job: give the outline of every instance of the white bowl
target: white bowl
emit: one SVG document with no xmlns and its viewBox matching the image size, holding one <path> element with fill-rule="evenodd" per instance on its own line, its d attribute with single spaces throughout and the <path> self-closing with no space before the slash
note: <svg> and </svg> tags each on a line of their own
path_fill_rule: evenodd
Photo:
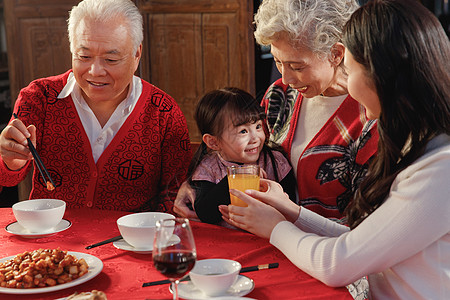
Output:
<svg viewBox="0 0 450 300">
<path fill-rule="evenodd" d="M 12 207 L 13 212 L 16 219 L 20 225 L 31 232 L 36 233 L 45 232 L 50 230 L 61 222 L 66 208 L 66 204 L 63 200 L 53 199 L 36 199 L 32 200 L 28 200 L 15 203 Z"/>
<path fill-rule="evenodd" d="M 241 264 L 236 261 L 225 259 L 205 259 L 197 261 L 194 267 L 189 274 L 192 281 L 195 286 L 208 296 L 218 296 L 225 295 L 225 293 L 232 285 L 236 280 L 241 268 Z"/>
<path fill-rule="evenodd" d="M 153 246 L 154 237 L 156 229 L 156 221 L 164 219 L 176 219 L 173 215 L 167 213 L 157 212 L 143 212 L 141 213 L 136 213 L 127 215 L 122 217 L 117 220 L 117 224 L 120 232 L 124 240 L 129 244 L 134 247 L 138 249 L 151 249 Z"/>
</svg>

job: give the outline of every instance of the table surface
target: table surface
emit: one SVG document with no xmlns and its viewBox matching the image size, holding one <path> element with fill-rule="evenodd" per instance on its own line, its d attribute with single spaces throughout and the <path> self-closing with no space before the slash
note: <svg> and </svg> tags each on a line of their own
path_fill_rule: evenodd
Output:
<svg viewBox="0 0 450 300">
<path fill-rule="evenodd" d="M 1 248 L 0 253 L 0 258 L 11 256 L 16 254 L 41 248 L 50 249 L 59 247 L 63 250 L 87 253 L 98 257 L 104 264 L 102 272 L 94 278 L 80 285 L 58 291 L 40 294 L 26 295 L 14 295 L 0 294 L 0 299 L 55 299 L 68 296 L 76 292 L 86 292 L 94 289 L 104 291 L 109 299 L 171 299 L 171 294 L 167 285 L 163 285 L 148 287 L 142 287 L 143 282 L 165 279 L 153 266 L 151 254 L 140 254 L 115 248 L 112 243 L 86 250 L 85 246 L 119 235 L 116 220 L 128 212 L 83 209 L 77 210 L 70 209 L 65 212 L 64 218 L 72 222 L 72 226 L 68 229 L 51 236 L 34 239 L 25 238 L 6 232 L 5 227 L 9 224 L 16 221 L 11 208 L 0 208 L 0 224 L 1 228 L 0 239 Z M 266 240 L 246 232 L 198 222 L 191 222 L 197 249 L 198 259 L 215 258 L 223 258 L 235 260 L 241 263 L 243 267 L 278 262 L 280 267 L 274 269 L 251 272 L 244 274 L 255 282 L 255 289 L 245 297 L 262 300 L 267 299 L 352 299 L 346 288 L 332 288 L 327 286 L 303 272 L 294 265 L 277 249 Z"/>
</svg>

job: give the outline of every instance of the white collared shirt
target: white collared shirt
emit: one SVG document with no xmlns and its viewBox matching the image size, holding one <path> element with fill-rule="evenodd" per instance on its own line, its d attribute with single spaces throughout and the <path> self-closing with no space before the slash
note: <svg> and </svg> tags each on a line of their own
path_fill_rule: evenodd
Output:
<svg viewBox="0 0 450 300">
<path fill-rule="evenodd" d="M 136 76 L 133 76 L 127 96 L 117 107 L 105 125 L 102 127 L 91 109 L 86 102 L 81 93 L 81 90 L 75 79 L 73 73 L 70 73 L 66 84 L 57 98 L 65 98 L 71 95 L 75 106 L 91 145 L 94 161 L 96 162 L 117 133 L 134 108 L 142 92 L 142 83 L 140 78 Z"/>
</svg>

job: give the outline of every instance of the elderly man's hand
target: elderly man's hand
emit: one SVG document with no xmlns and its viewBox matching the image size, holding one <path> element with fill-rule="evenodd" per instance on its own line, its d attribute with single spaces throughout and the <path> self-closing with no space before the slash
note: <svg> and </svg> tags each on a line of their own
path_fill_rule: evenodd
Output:
<svg viewBox="0 0 450 300">
<path fill-rule="evenodd" d="M 196 213 L 187 206 L 187 204 L 191 203 L 193 208 L 194 206 L 195 196 L 195 192 L 186 180 L 181 186 L 179 190 L 176 198 L 174 202 L 174 212 L 178 214 L 179 216 L 191 219 L 191 220 L 200 221 Z"/>
<path fill-rule="evenodd" d="M 11 170 L 18 170 L 24 166 L 28 160 L 34 159 L 28 147 L 27 137 L 35 144 L 36 142 L 36 130 L 35 126 L 31 125 L 27 127 L 19 119 L 13 119 L 5 128 L 0 135 L 0 154 L 7 167 Z"/>
</svg>

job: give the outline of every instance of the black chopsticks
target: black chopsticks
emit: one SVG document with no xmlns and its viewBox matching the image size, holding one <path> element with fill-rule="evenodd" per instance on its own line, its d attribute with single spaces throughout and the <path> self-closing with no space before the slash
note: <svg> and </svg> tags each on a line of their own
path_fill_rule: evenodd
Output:
<svg viewBox="0 0 450 300">
<path fill-rule="evenodd" d="M 97 243 L 90 245 L 86 247 L 85 248 L 85 249 L 89 249 L 103 245 L 122 239 L 122 236 L 120 235 Z"/>
<path fill-rule="evenodd" d="M 33 156 L 37 167 L 47 187 L 47 190 L 52 191 L 55 189 L 55 185 L 49 173 L 38 154 L 36 149 L 29 138 L 25 138 L 27 139 L 29 149 Z M 13 113 L 14 119 L 18 119 L 17 113 Z"/>
<path fill-rule="evenodd" d="M 243 273 L 255 271 L 267 269 L 278 268 L 279 264 L 280 263 L 273 263 L 269 264 L 264 264 L 255 266 L 245 267 L 241 269 L 240 273 Z M 151 282 L 143 283 L 142 287 L 154 286 L 158 285 L 171 283 L 171 281 L 167 279 L 165 280 L 155 281 Z M 187 276 L 180 280 L 181 281 L 190 281 L 190 278 L 191 277 Z"/>
</svg>

